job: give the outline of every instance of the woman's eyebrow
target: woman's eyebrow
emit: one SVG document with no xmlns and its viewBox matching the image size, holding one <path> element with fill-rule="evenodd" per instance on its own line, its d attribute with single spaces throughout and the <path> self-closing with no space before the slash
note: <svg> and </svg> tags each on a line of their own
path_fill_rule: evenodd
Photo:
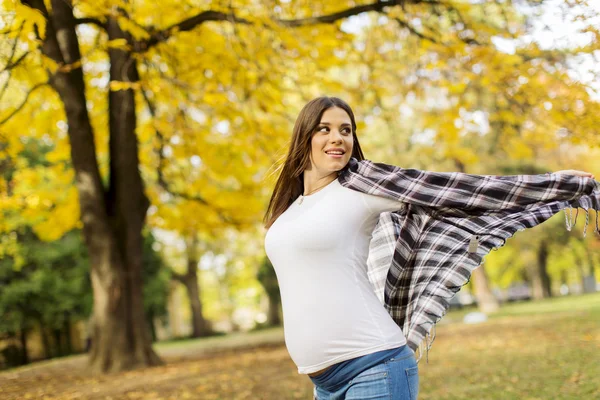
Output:
<svg viewBox="0 0 600 400">
<path fill-rule="evenodd" d="M 320 122 L 320 125 L 332 125 L 328 122 Z M 343 123 L 339 126 L 351 126 L 351 124 L 347 123 Z"/>
</svg>

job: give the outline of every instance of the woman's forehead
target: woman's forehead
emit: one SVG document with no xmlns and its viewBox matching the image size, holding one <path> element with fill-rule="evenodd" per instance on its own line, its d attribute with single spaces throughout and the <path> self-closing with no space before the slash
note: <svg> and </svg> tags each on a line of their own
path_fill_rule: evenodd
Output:
<svg viewBox="0 0 600 400">
<path fill-rule="evenodd" d="M 346 111 L 337 107 L 333 107 L 326 110 L 323 114 L 320 122 L 323 124 L 351 124 L 351 120 L 350 117 Z"/>
</svg>

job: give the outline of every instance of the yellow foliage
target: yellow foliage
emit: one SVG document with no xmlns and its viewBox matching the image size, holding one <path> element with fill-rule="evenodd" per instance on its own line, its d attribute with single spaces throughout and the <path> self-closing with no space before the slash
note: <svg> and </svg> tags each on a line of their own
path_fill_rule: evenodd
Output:
<svg viewBox="0 0 600 400">
<path fill-rule="evenodd" d="M 318 24 L 290 29 L 273 19 L 307 18 L 337 12 L 364 2 L 317 2 L 305 0 L 282 3 L 275 9 L 267 2 L 240 0 L 229 2 L 133 2 L 122 0 L 80 0 L 73 3 L 77 16 L 95 18 L 102 22 L 115 17 L 121 29 L 138 41 L 203 11 L 235 12 L 252 23 L 206 22 L 187 32 L 170 31 L 171 38 L 135 55 L 140 82 L 110 81 L 108 49 L 132 51 L 126 39 L 108 40 L 98 27 L 91 25 L 79 31 L 82 62 L 62 69 L 84 67 L 88 115 L 91 120 L 101 176 L 108 183 L 109 161 L 109 124 L 107 91 L 135 90 L 140 166 L 152 206 L 148 216 L 149 225 L 174 231 L 183 236 L 193 234 L 213 236 L 228 226 L 223 217 L 259 224 L 274 183 L 267 175 L 287 149 L 295 116 L 308 99 L 324 94 L 345 98 L 355 109 L 360 140 L 368 151 L 366 157 L 410 167 L 438 167 L 461 163 L 470 170 L 503 158 L 526 159 L 556 148 L 555 131 L 567 129 L 570 139 L 596 140 L 600 111 L 583 86 L 569 78 L 564 63 L 552 62 L 549 54 L 532 45 L 507 55 L 491 44 L 491 37 L 510 37 L 507 25 L 516 36 L 526 31 L 521 16 L 508 2 L 483 6 L 461 1 L 451 3 L 465 21 L 457 21 L 456 10 L 438 15 L 425 3 L 388 6 L 386 19 L 376 12 L 361 16 L 365 26 L 355 34 L 347 31 L 352 23 Z M 49 87 L 31 95 L 26 107 L 0 129 L 8 144 L 0 152 L 15 160 L 14 191 L 0 198 L 0 210 L 20 211 L 22 220 L 3 221 L 0 230 L 8 231 L 20 223 L 31 224 L 39 236 L 51 241 L 78 224 L 79 210 L 71 165 L 66 121 L 60 99 Z M 31 33 L 45 23 L 39 13 L 14 1 L 5 6 L 19 15 L 10 28 L 26 22 L 19 37 L 32 52 L 23 68 L 15 69 L 2 115 L 18 106 L 24 92 L 35 83 L 46 81 L 60 66 L 41 54 Z M 24 161 L 24 137 L 50 146 L 44 157 L 50 167 L 35 168 Z M 171 195 L 158 183 L 159 170 L 170 191 L 204 199 L 208 204 Z M 396 17 L 409 22 L 415 30 L 435 39 L 437 43 L 420 37 L 397 23 Z M 143 93 L 153 103 L 155 115 L 151 115 Z M 478 45 L 465 43 L 463 37 L 474 37 Z"/>
<path fill-rule="evenodd" d="M 126 39 L 124 38 L 118 38 L 120 39 L 115 39 L 107 41 L 106 44 L 107 48 L 110 48 L 123 50 L 127 51 L 131 49 Z"/>
<path fill-rule="evenodd" d="M 147 39 L 151 36 L 146 30 L 130 19 L 120 15 L 117 19 L 119 26 L 125 31 L 131 33 L 134 39 L 138 40 L 143 39 Z"/>
<path fill-rule="evenodd" d="M 15 14 L 16 18 L 12 21 L 11 32 L 9 34 L 9 38 L 15 38 L 18 33 L 19 35 L 19 39 L 34 46 L 37 41 L 32 34 L 36 28 L 42 40 L 44 39 L 46 31 L 46 19 L 39 11 L 29 7 L 17 0 L 12 0 L 8 4 L 4 4 L 10 11 L 11 7 Z M 22 26 L 22 30 L 18 28 Z"/>
<path fill-rule="evenodd" d="M 109 87 L 111 91 L 116 91 L 133 89 L 135 90 L 140 89 L 142 83 L 138 82 L 132 82 L 114 81 L 110 81 Z"/>
</svg>

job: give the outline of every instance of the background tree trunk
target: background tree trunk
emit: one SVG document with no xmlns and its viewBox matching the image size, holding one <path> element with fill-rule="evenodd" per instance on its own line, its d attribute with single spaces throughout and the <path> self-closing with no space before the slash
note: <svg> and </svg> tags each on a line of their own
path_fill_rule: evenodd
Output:
<svg viewBox="0 0 600 400">
<path fill-rule="evenodd" d="M 45 358 L 49 358 L 48 359 L 53 357 L 53 353 L 49 338 L 45 327 L 42 321 L 39 321 L 39 328 L 40 336 L 42 341 L 42 345 L 44 350 Z"/>
<path fill-rule="evenodd" d="M 51 330 L 54 342 L 54 351 L 55 349 L 53 356 L 56 357 L 64 356 L 66 354 L 64 353 L 63 336 L 61 330 L 62 329 L 55 328 Z"/>
<path fill-rule="evenodd" d="M 544 239 L 540 243 L 536 253 L 536 263 L 531 266 L 532 297 L 535 299 L 551 298 L 551 282 L 547 270 L 547 264 L 549 253 L 549 244 L 548 239 Z"/>
<path fill-rule="evenodd" d="M 209 335 L 211 331 L 210 323 L 204 317 L 202 303 L 200 297 L 200 292 L 197 275 L 196 271 L 190 273 L 192 267 L 191 266 L 184 278 L 184 284 L 187 290 L 190 300 L 190 304 L 192 316 L 192 337 L 200 337 Z"/>
<path fill-rule="evenodd" d="M 24 365 L 29 363 L 29 357 L 27 345 L 27 329 L 23 328 L 19 330 L 19 338 L 21 350 L 21 365 Z"/>
<path fill-rule="evenodd" d="M 268 325 L 278 326 L 281 325 L 281 312 L 280 307 L 281 303 L 280 300 L 269 296 L 269 308 L 267 317 L 267 321 Z"/>
<path fill-rule="evenodd" d="M 590 250 L 589 246 L 584 246 L 587 258 L 588 264 L 588 268 L 589 272 L 585 278 L 583 283 L 584 293 L 592 293 L 597 291 L 596 287 L 595 266 L 595 261 L 594 252 Z M 585 280 L 589 280 L 589 284 L 586 284 Z"/>
<path fill-rule="evenodd" d="M 68 354 L 72 354 L 73 352 L 72 338 L 71 329 L 71 320 L 68 315 L 66 315 L 65 320 L 63 324 L 63 333 L 65 348 L 65 353 Z"/>
<path fill-rule="evenodd" d="M 267 317 L 267 325 L 281 325 L 280 307 L 281 303 L 280 291 L 275 271 L 268 257 L 265 257 L 258 270 L 257 279 L 263 287 L 268 297 L 269 303 L 269 307 Z"/>
<path fill-rule="evenodd" d="M 489 285 L 489 279 L 482 265 L 473 270 L 472 277 L 474 284 L 474 290 L 478 305 L 480 311 L 486 313 L 493 313 L 499 309 L 499 302 L 493 294 Z"/>
<path fill-rule="evenodd" d="M 197 271 L 199 262 L 198 249 L 198 240 L 195 234 L 186 239 L 186 255 L 187 259 L 186 272 L 184 275 L 174 273 L 173 277 L 185 286 L 189 298 L 192 320 L 192 330 L 191 337 L 201 337 L 209 335 L 213 332 L 210 322 L 203 317 L 203 309 Z"/>
</svg>

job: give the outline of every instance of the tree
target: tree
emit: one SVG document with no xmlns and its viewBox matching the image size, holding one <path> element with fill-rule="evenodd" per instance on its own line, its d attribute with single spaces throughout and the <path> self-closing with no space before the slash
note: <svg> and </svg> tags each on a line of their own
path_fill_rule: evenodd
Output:
<svg viewBox="0 0 600 400">
<path fill-rule="evenodd" d="M 144 312 L 147 322 L 150 327 L 153 342 L 157 340 L 154 324 L 156 319 L 164 319 L 167 315 L 167 307 L 169 291 L 169 283 L 171 279 L 171 270 L 166 264 L 162 258 L 157 248 L 159 245 L 152 233 L 148 230 L 144 233 L 143 266 L 143 286 Z"/>
<path fill-rule="evenodd" d="M 275 326 L 281 324 L 280 310 L 281 302 L 280 292 L 275 271 L 268 257 L 265 257 L 258 270 L 257 278 L 263 287 L 269 299 L 269 305 L 267 321 L 267 325 L 271 325 Z"/>
<path fill-rule="evenodd" d="M 193 235 L 192 237 L 186 238 L 186 270 L 185 274 L 180 274 L 173 272 L 173 278 L 185 286 L 190 303 L 192 322 L 192 332 L 191 337 L 197 337 L 208 336 L 213 332 L 209 321 L 204 318 L 198 277 L 199 249 L 197 236 Z"/>
</svg>

